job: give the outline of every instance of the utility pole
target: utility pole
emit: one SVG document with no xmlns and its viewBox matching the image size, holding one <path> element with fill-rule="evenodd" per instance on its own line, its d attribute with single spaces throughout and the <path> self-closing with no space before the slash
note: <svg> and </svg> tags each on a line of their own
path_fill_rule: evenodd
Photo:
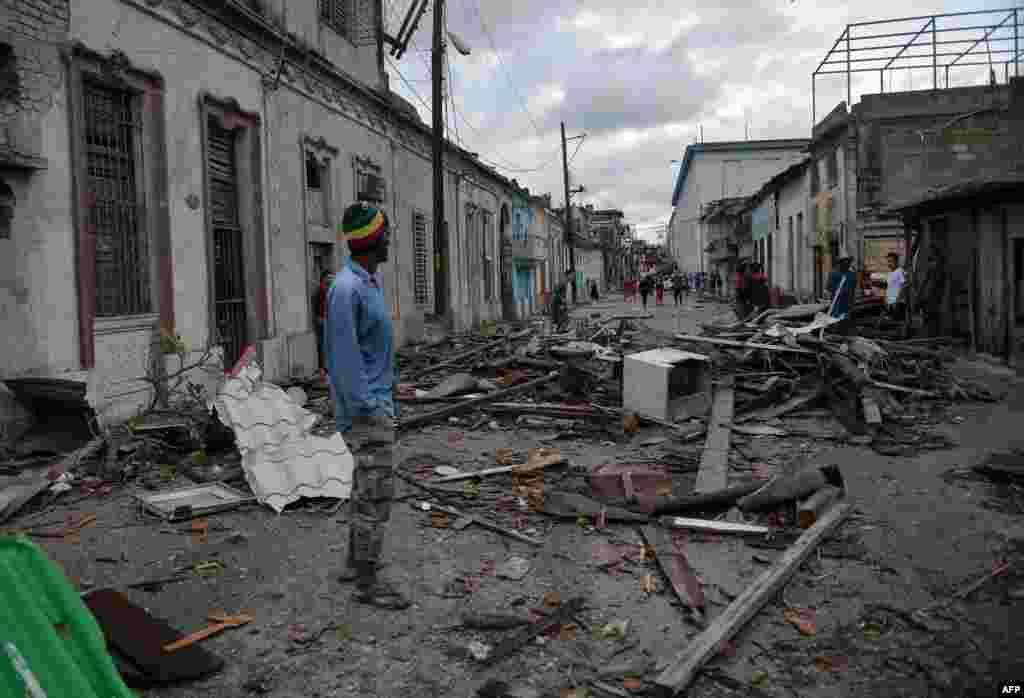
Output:
<svg viewBox="0 0 1024 698">
<path fill-rule="evenodd" d="M 569 189 L 569 174 L 567 154 L 567 140 L 573 140 L 584 137 L 582 135 L 567 139 L 565 133 L 565 124 L 561 121 L 561 131 L 565 196 L 565 206 L 566 218 L 564 226 L 570 261 L 570 272 L 572 276 L 572 301 L 575 306 L 577 299 L 575 253 L 573 222 L 571 208 L 571 194 L 584 191 L 583 185 L 574 191 Z"/>
<path fill-rule="evenodd" d="M 444 150 L 444 112 L 443 83 L 445 43 L 444 38 L 444 0 L 434 0 L 432 55 L 432 116 L 433 138 L 433 206 L 434 212 L 433 223 L 434 263 L 435 314 L 440 317 L 447 314 L 447 231 L 445 219 L 444 176 L 443 160 Z"/>
</svg>

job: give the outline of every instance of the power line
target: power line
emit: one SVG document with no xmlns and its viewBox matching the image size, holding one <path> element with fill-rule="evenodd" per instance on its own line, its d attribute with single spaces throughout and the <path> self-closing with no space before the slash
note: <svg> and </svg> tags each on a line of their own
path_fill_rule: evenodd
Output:
<svg viewBox="0 0 1024 698">
<path fill-rule="evenodd" d="M 537 167 L 531 168 L 523 168 L 516 166 L 512 166 L 477 155 L 477 159 L 489 166 L 502 171 L 515 174 L 523 174 L 539 172 L 544 170 L 553 165 L 559 156 L 557 152 L 550 160 Z M 431 109 L 409 80 L 405 77 L 391 58 L 386 56 L 389 63 L 406 86 L 421 103 L 428 109 L 428 113 L 432 113 Z M 461 119 L 463 123 L 476 133 L 482 135 L 462 114 L 456 106 L 454 98 L 454 83 L 449 63 L 449 79 L 452 110 L 454 115 Z M 422 61 L 427 65 L 428 69 L 433 70 L 423 54 L 429 51 L 416 51 L 420 56 Z M 417 45 L 412 41 L 413 46 Z"/>
<path fill-rule="evenodd" d="M 412 93 L 424 106 L 428 111 L 428 113 L 432 113 L 432 109 L 427 103 L 419 94 L 409 81 L 408 81 L 394 62 L 389 56 L 385 56 L 388 62 L 398 75 L 401 80 Z"/>
<path fill-rule="evenodd" d="M 483 17 L 480 9 L 478 0 L 473 0 L 473 7 L 490 44 L 502 68 L 509 83 L 519 100 L 524 112 L 528 117 L 536 132 L 540 139 L 541 133 L 521 94 L 515 84 L 496 46 L 496 43 Z"/>
</svg>

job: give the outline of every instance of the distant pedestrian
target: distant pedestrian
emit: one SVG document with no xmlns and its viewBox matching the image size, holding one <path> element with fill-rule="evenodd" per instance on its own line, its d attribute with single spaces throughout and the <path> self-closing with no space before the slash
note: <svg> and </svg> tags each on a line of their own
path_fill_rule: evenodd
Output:
<svg viewBox="0 0 1024 698">
<path fill-rule="evenodd" d="M 590 297 L 592 301 L 596 303 L 599 299 L 598 285 L 596 281 L 592 281 L 590 289 Z"/>
<path fill-rule="evenodd" d="M 663 305 L 665 288 L 663 279 L 659 277 L 656 282 L 655 288 L 656 298 L 656 305 Z"/>
<path fill-rule="evenodd" d="M 769 284 L 767 275 L 762 264 L 756 262 L 751 277 L 752 282 L 750 299 L 755 311 L 760 312 L 764 311 L 770 305 Z"/>
<path fill-rule="evenodd" d="M 318 366 L 322 377 L 326 377 L 326 362 L 324 348 L 324 329 L 326 321 L 328 309 L 328 296 L 333 275 L 330 270 L 324 269 L 321 274 L 318 288 L 316 310 L 316 329 L 318 356 Z"/>
<path fill-rule="evenodd" d="M 643 306 L 643 309 L 646 311 L 648 307 L 648 299 L 654 287 L 653 281 L 650 276 L 646 276 L 643 280 L 640 281 L 639 288 Z"/>
<path fill-rule="evenodd" d="M 839 259 L 837 270 L 831 273 L 828 282 L 827 290 L 832 295 L 831 316 L 841 321 L 834 328 L 841 334 L 845 334 L 848 330 L 849 325 L 848 320 L 853 301 L 856 285 L 856 275 L 851 271 L 852 257 L 846 256 Z"/>
<path fill-rule="evenodd" d="M 750 266 L 748 262 L 741 262 L 737 271 L 735 283 L 736 289 L 736 312 L 738 317 L 741 321 L 745 320 L 751 314 L 751 287 L 752 283 Z"/>
<path fill-rule="evenodd" d="M 902 320 L 904 316 L 905 306 L 903 290 L 906 282 L 905 272 L 900 265 L 899 255 L 893 252 L 887 255 L 889 271 L 886 281 L 886 298 L 885 302 L 888 315 L 895 320 Z"/>
<path fill-rule="evenodd" d="M 681 304 L 684 287 L 684 278 L 682 274 L 677 273 L 673 278 L 672 283 L 672 287 L 675 305 L 678 306 Z"/>
</svg>

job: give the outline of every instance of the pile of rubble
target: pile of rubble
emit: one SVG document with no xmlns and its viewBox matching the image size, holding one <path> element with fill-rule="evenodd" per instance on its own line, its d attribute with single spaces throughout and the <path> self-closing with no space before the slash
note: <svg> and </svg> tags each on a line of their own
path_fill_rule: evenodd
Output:
<svg viewBox="0 0 1024 698">
<path fill-rule="evenodd" d="M 698 633 L 678 656 L 663 658 L 660 670 L 630 673 L 613 687 L 597 666 L 587 683 L 600 694 L 623 695 L 646 688 L 671 696 L 683 691 L 710 660 L 774 597 L 814 551 L 835 543 L 836 531 L 851 511 L 839 467 L 820 463 L 737 478 L 729 462 L 742 437 L 808 437 L 778 419 L 823 407 L 843 426 L 839 436 L 887 454 L 908 455 L 951 443 L 925 428 L 927 406 L 953 400 L 995 400 L 988 391 L 953 376 L 947 364 L 954 358 L 947 341 L 880 338 L 888 330 L 867 308 L 851 333 L 826 315 L 827 305 L 812 305 L 769 311 L 747 321 L 703 326 L 703 334 L 660 337 L 641 324 L 642 316 L 594 315 L 578 322 L 570 333 L 554 334 L 546 324 L 496 328 L 405 348 L 398 354 L 399 429 L 407 435 L 436 426 L 450 439 L 474 430 L 500 438 L 515 429 L 549 430 L 552 439 L 629 446 L 597 467 L 581 467 L 552 445 L 524 450 L 507 437 L 490 462 L 449 462 L 436 453 L 414 453 L 396 468 L 417 497 L 411 504 L 423 527 L 449 536 L 475 525 L 523 547 L 499 564 L 449 580 L 453 597 L 471 594 L 488 574 L 527 585 L 532 552 L 547 544 L 555 527 L 571 524 L 602 542 L 601 570 L 638 573 L 643 593 L 672 595 Z M 128 485 L 141 513 L 165 525 L 184 521 L 196 541 L 205 541 L 208 516 L 258 502 L 279 513 L 298 502 L 327 500 L 330 514 L 349 496 L 353 463 L 340 435 L 334 433 L 330 399 L 323 378 L 311 377 L 283 387 L 267 383 L 249 352 L 209 397 L 170 409 L 154 409 L 116 429 L 100 429 L 77 392 L 61 393 L 85 421 L 77 440 L 49 454 L 26 444 L 0 467 L 0 522 L 18 515 L 17 529 L 31 537 L 73 538 L 96 518 L 79 517 L 54 530 L 34 525 L 59 502 L 79 502 Z M 197 645 L 205 636 L 255 620 L 249 615 L 212 614 L 210 628 L 185 636 L 114 593 L 88 595 L 85 602 L 108 634 L 108 643 L 158 674 L 174 664 L 176 681 L 216 671 L 224 663 Z M 543 637 L 574 637 L 587 611 L 585 599 L 551 592 L 527 615 L 467 614 L 454 632 L 469 660 L 493 667 Z M 690 561 L 690 551 L 725 538 L 748 547 L 782 551 L 754 580 L 719 604 L 707 602 L 717 571 Z M 161 629 L 149 655 L 116 631 L 128 614 Z M 603 623 L 594 630 L 600 640 L 625 636 L 629 623 Z M 478 695 L 517 695 L 489 681 Z M 799 627 L 802 617 L 788 609 L 786 619 Z M 869 337 L 859 331 L 865 322 L 878 331 Z M 291 639 L 313 648 L 319 639 Z M 484 642 L 480 633 L 505 633 Z M 181 668 L 195 655 L 194 671 Z"/>
</svg>

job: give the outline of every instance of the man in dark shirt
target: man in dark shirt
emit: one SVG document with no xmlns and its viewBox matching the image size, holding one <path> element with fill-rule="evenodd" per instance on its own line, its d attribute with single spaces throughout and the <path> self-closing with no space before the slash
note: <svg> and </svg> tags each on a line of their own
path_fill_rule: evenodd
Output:
<svg viewBox="0 0 1024 698">
<path fill-rule="evenodd" d="M 838 268 L 830 274 L 827 289 L 832 296 L 832 303 L 830 311 L 831 316 L 844 322 L 837 324 L 836 329 L 842 332 L 849 326 L 847 322 L 853 302 L 856 285 L 856 275 L 851 271 L 852 257 L 844 256 L 839 259 Z"/>
</svg>

